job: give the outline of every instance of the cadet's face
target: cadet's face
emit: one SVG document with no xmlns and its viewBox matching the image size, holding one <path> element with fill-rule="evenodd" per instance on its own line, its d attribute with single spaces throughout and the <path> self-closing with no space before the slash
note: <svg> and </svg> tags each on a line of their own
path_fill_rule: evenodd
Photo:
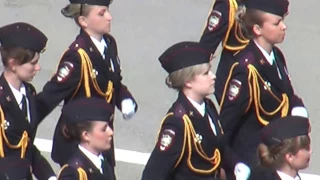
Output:
<svg viewBox="0 0 320 180">
<path fill-rule="evenodd" d="M 285 37 L 285 32 L 287 28 L 285 24 L 284 23 L 284 18 L 273 14 L 267 13 L 266 12 L 263 16 L 264 20 L 264 23 L 261 28 L 262 37 L 268 42 L 271 44 L 275 44 L 283 42 L 283 41 Z"/>
<path fill-rule="evenodd" d="M 40 54 L 36 53 L 34 58 L 30 61 L 24 64 L 20 65 L 16 64 L 13 66 L 13 70 L 21 81 L 23 81 L 27 82 L 32 81 L 37 72 L 41 69 L 39 62 L 38 64 L 39 59 L 39 55 Z"/>
<path fill-rule="evenodd" d="M 94 121 L 92 125 L 92 128 L 90 132 L 88 132 L 89 141 L 89 145 L 90 143 L 92 147 L 93 148 L 101 152 L 107 150 L 111 148 L 111 143 L 113 135 L 113 131 L 110 127 L 107 122 L 99 121 Z"/>
<path fill-rule="evenodd" d="M 310 158 L 312 151 L 311 147 L 310 147 L 306 149 L 300 149 L 296 155 L 293 155 L 292 160 L 290 164 L 290 166 L 296 170 L 301 170 L 307 168 L 309 165 Z"/>
<path fill-rule="evenodd" d="M 206 96 L 214 93 L 215 89 L 214 86 L 216 77 L 211 70 L 211 64 L 210 66 L 209 62 L 207 66 L 203 66 L 202 72 L 198 75 L 194 76 L 193 80 L 191 81 L 190 82 L 191 87 L 194 91 L 196 93 L 202 96 Z"/>
<path fill-rule="evenodd" d="M 92 8 L 89 14 L 86 18 L 87 26 L 87 28 L 94 32 L 98 34 L 105 34 L 110 32 L 111 28 L 111 23 L 112 17 L 109 11 L 109 8 L 105 6 L 99 6 L 95 5 L 97 6 L 92 6 Z"/>
</svg>

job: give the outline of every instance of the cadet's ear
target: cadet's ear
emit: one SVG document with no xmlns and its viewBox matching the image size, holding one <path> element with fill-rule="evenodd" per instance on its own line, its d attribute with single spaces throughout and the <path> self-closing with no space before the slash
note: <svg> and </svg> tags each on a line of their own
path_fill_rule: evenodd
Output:
<svg viewBox="0 0 320 180">
<path fill-rule="evenodd" d="M 260 36 L 262 35 L 262 30 L 260 26 L 256 24 L 253 26 L 253 31 L 255 35 Z"/>
<path fill-rule="evenodd" d="M 83 16 L 79 16 L 78 20 L 79 24 L 82 28 L 87 28 L 88 26 L 87 21 L 86 23 L 86 18 Z"/>
</svg>

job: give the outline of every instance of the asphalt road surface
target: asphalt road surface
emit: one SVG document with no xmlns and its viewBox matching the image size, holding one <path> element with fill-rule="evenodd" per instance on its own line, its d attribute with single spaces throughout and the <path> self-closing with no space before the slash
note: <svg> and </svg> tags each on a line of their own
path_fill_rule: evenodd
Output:
<svg viewBox="0 0 320 180">
<path fill-rule="evenodd" d="M 121 114 L 117 111 L 115 125 L 115 140 L 117 151 L 117 175 L 119 180 L 135 180 L 140 179 L 144 165 L 154 145 L 156 135 L 162 118 L 176 97 L 176 92 L 167 88 L 164 82 L 166 74 L 157 59 L 162 52 L 169 46 L 179 41 L 190 40 L 198 41 L 212 3 L 213 2 L 209 0 L 115 0 L 110 8 L 113 17 L 111 34 L 115 36 L 118 44 L 119 54 L 122 64 L 124 82 L 129 88 L 139 103 L 139 112 L 129 121 L 123 120 Z M 308 109 L 312 123 L 312 140 L 313 153 L 310 167 L 303 172 L 315 174 L 320 174 L 320 163 L 316 160 L 320 159 L 320 146 L 317 138 L 320 134 L 319 130 L 320 121 L 319 93 L 320 79 L 320 57 L 318 46 L 320 39 L 320 26 L 317 20 L 320 18 L 318 11 L 319 1 L 315 0 L 306 1 L 290 1 L 290 15 L 285 21 L 288 27 L 286 39 L 284 43 L 280 45 L 287 59 L 288 67 L 296 92 L 302 97 Z M 49 39 L 47 50 L 41 57 L 42 70 L 36 77 L 33 82 L 38 92 L 53 73 L 62 54 L 80 31 L 73 21 L 62 16 L 60 10 L 70 2 L 66 0 L 0 0 L 0 26 L 10 23 L 20 21 L 28 22 L 36 26 L 45 32 Z M 37 136 L 37 144 L 46 156 L 50 160 L 50 142 L 61 108 L 57 107 L 55 111 L 49 115 L 40 127 Z M 213 70 L 215 72 L 217 61 L 213 61 Z M 51 162 L 58 173 L 58 166 Z M 216 51 L 218 56 L 220 51 Z"/>
</svg>

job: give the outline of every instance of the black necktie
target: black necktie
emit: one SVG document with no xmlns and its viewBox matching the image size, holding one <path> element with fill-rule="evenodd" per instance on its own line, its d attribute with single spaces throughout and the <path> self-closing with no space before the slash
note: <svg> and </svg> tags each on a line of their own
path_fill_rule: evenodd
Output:
<svg viewBox="0 0 320 180">
<path fill-rule="evenodd" d="M 26 97 L 27 96 L 23 95 L 21 103 L 22 103 L 22 111 L 26 119 L 27 121 L 28 119 L 28 110 Z"/>
<path fill-rule="evenodd" d="M 106 58 L 104 58 L 107 64 L 108 68 L 112 71 L 111 63 L 109 58 L 107 56 L 107 48 L 105 45 L 104 52 L 104 57 Z"/>
</svg>

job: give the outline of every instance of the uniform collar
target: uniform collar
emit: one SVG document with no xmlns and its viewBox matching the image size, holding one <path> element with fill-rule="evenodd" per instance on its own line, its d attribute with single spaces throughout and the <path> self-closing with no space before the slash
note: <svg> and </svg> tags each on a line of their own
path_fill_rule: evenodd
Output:
<svg viewBox="0 0 320 180">
<path fill-rule="evenodd" d="M 281 179 L 282 180 L 301 180 L 299 176 L 298 175 L 294 178 L 280 171 L 277 171 L 277 173 Z"/>
<path fill-rule="evenodd" d="M 101 40 L 102 41 L 99 41 L 93 37 L 91 35 L 90 37 L 93 43 L 96 47 L 102 56 L 104 57 L 104 50 L 107 46 L 106 42 L 105 41 L 103 37 Z"/>
<path fill-rule="evenodd" d="M 78 147 L 83 154 L 99 169 L 102 174 L 103 174 L 102 167 L 102 160 L 104 160 L 103 156 L 101 154 L 98 156 L 97 156 L 86 149 L 79 144 Z"/>
</svg>

